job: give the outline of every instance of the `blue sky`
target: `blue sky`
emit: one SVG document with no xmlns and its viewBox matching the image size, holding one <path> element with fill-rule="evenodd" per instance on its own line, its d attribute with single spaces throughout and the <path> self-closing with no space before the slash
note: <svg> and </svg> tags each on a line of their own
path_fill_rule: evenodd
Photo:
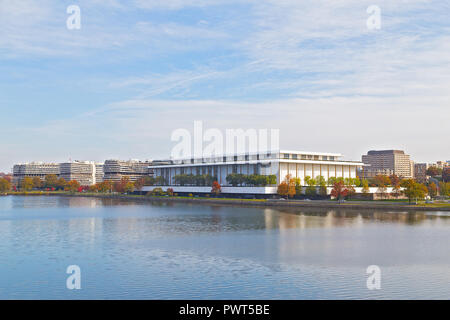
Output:
<svg viewBox="0 0 450 320">
<path fill-rule="evenodd" d="M 413 0 L 409 1 L 323 1 L 263 0 L 256 1 L 212 0 L 121 1 L 117 0 L 0 0 L 0 88 L 1 136 L 0 171 L 9 171 L 14 163 L 30 161 L 103 160 L 110 158 L 137 159 L 167 158 L 174 144 L 170 139 L 171 132 L 178 128 L 193 129 L 193 120 L 203 120 L 205 128 L 279 128 L 282 148 L 295 150 L 341 152 L 349 159 L 358 159 L 370 149 L 390 148 L 403 149 L 419 162 L 450 159 L 450 4 L 446 1 Z M 77 4 L 81 10 L 81 30 L 66 29 L 67 6 Z M 381 30 L 369 30 L 366 25 L 368 5 L 381 7 Z"/>
</svg>

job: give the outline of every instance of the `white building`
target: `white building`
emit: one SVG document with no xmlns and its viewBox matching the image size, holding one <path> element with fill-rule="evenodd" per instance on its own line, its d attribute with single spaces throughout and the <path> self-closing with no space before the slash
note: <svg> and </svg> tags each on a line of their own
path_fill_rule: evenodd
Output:
<svg viewBox="0 0 450 320">
<path fill-rule="evenodd" d="M 103 181 L 103 164 L 90 161 L 70 161 L 72 162 L 60 163 L 60 177 L 64 178 L 67 181 L 75 180 L 79 182 L 83 186 L 90 186 Z"/>
<path fill-rule="evenodd" d="M 13 170 L 13 185 L 19 185 L 22 180 L 26 177 L 38 177 L 42 180 L 44 180 L 46 175 L 52 174 L 58 176 L 59 176 L 60 172 L 60 165 L 56 163 L 33 162 L 29 163 L 19 164 L 14 165 Z"/>
<path fill-rule="evenodd" d="M 155 177 L 161 176 L 165 179 L 164 187 L 171 187 L 176 192 L 204 192 L 207 188 L 210 192 L 210 187 L 179 186 L 175 180 L 175 176 L 182 174 L 202 175 L 207 174 L 215 177 L 221 186 L 223 193 L 276 193 L 276 186 L 282 182 L 288 174 L 295 178 L 300 178 L 303 185 L 307 176 L 314 178 L 322 176 L 327 180 L 332 177 L 357 178 L 357 169 L 362 166 L 363 162 L 342 160 L 342 154 L 332 153 L 309 152 L 280 150 L 282 151 L 252 154 L 218 156 L 206 158 L 175 160 L 168 161 L 160 165 L 153 165 L 149 167 L 153 172 Z M 225 178 L 232 173 L 248 175 L 254 174 L 261 175 L 276 175 L 276 185 L 262 187 L 231 187 Z M 143 190 L 152 190 L 154 187 L 147 187 Z"/>
</svg>

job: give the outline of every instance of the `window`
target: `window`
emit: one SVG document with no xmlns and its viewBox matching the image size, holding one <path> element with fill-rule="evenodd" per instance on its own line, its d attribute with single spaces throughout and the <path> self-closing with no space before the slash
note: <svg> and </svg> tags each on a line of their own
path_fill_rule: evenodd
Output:
<svg viewBox="0 0 450 320">
<path fill-rule="evenodd" d="M 249 155 L 245 155 L 245 160 L 248 161 L 249 159 Z"/>
<path fill-rule="evenodd" d="M 297 154 L 293 154 L 292 156 L 293 157 L 291 158 L 296 160 L 297 158 Z"/>
<path fill-rule="evenodd" d="M 327 156 L 323 156 L 322 159 L 323 160 L 328 160 L 328 157 Z"/>
<path fill-rule="evenodd" d="M 330 156 L 329 159 L 330 161 L 334 161 L 335 159 L 335 157 L 334 156 Z"/>
<path fill-rule="evenodd" d="M 223 160 L 222 158 L 223 162 L 224 162 L 228 161 L 227 160 L 226 156 L 223 156 Z"/>
<path fill-rule="evenodd" d="M 284 159 L 289 159 L 289 154 L 284 154 Z"/>
<path fill-rule="evenodd" d="M 301 159 L 304 160 L 308 159 L 307 158 L 307 156 L 305 155 L 301 155 Z"/>
<path fill-rule="evenodd" d="M 319 156 L 318 155 L 314 155 L 314 160 L 319 160 Z"/>
<path fill-rule="evenodd" d="M 234 156 L 234 161 L 237 161 L 238 160 L 238 156 Z"/>
</svg>

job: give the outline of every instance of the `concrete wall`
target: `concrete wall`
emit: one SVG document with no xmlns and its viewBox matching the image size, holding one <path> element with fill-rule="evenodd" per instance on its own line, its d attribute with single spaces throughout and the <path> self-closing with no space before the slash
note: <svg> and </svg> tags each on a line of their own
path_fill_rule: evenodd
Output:
<svg viewBox="0 0 450 320">
<path fill-rule="evenodd" d="M 230 194 L 234 193 L 241 194 L 277 194 L 277 187 L 222 187 L 221 189 L 223 194 Z M 146 192 L 151 191 L 156 188 L 162 188 L 163 191 L 167 191 L 168 188 L 172 188 L 175 193 L 211 193 L 211 187 L 181 186 L 147 186 L 143 187 L 142 191 Z"/>
</svg>

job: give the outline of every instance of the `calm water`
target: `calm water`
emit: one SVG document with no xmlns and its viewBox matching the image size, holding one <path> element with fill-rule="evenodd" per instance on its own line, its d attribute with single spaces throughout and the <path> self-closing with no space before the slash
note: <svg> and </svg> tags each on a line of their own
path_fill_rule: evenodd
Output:
<svg viewBox="0 0 450 320">
<path fill-rule="evenodd" d="M 420 212 L 399 213 L 376 211 L 299 210 L 293 209 L 280 210 L 259 208 L 174 204 L 144 204 L 136 202 L 86 198 L 44 197 L 0 197 L 0 299 L 7 299 L 226 299 L 366 299 L 381 298 L 422 299 L 450 299 L 450 215 L 444 213 Z M 77 264 L 81 269 L 81 290 L 67 290 L 66 285 L 66 267 Z M 382 271 L 381 290 L 368 290 L 366 268 L 370 265 L 378 265 Z"/>
</svg>

